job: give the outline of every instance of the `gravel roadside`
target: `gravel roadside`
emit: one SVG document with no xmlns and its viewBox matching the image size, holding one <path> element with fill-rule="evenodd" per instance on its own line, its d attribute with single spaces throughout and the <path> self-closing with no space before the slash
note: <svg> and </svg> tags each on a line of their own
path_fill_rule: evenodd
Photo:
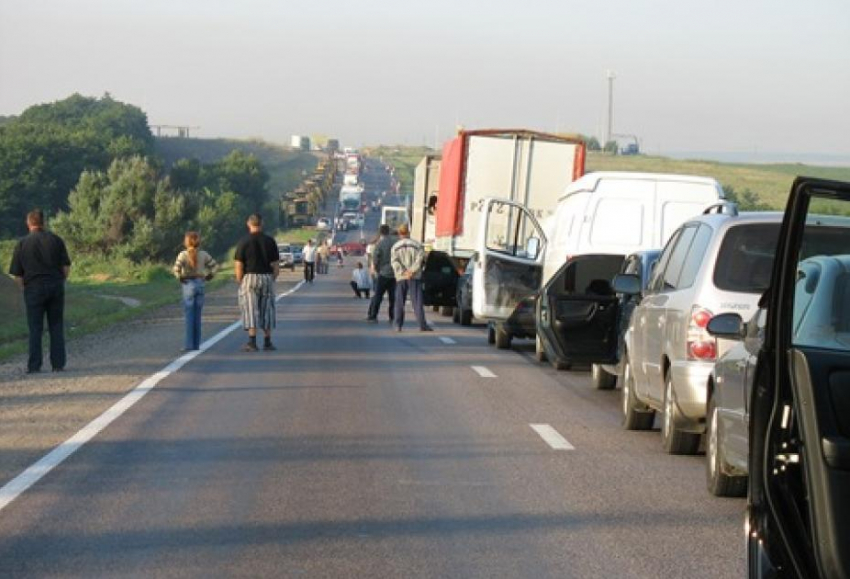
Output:
<svg viewBox="0 0 850 579">
<path fill-rule="evenodd" d="M 175 293 L 175 304 L 147 313 L 139 318 L 69 342 L 67 372 L 51 373 L 46 360 L 47 371 L 34 375 L 25 375 L 26 357 L 20 356 L 0 364 L 0 487 L 50 450 L 65 440 L 114 403 L 145 378 L 156 372 L 181 354 L 183 335 L 183 314 L 179 302 L 179 295 Z M 239 318 L 234 285 L 229 285 L 207 295 L 203 320 L 203 336 L 207 339 Z M 301 279 L 301 272 L 282 273 L 276 286 L 279 293 L 292 287 Z"/>
</svg>

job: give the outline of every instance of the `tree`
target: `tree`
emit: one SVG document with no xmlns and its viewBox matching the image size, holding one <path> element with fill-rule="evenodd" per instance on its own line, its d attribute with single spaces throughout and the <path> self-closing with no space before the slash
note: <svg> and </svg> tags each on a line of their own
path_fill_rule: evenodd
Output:
<svg viewBox="0 0 850 579">
<path fill-rule="evenodd" d="M 606 141 L 603 151 L 610 154 L 618 154 L 618 143 L 614 140 Z"/>
<path fill-rule="evenodd" d="M 748 188 L 738 193 L 733 186 L 725 186 L 724 184 L 723 189 L 725 194 L 726 200 L 737 204 L 741 211 L 766 211 L 771 210 L 770 205 L 763 202 L 757 194 Z"/>
</svg>

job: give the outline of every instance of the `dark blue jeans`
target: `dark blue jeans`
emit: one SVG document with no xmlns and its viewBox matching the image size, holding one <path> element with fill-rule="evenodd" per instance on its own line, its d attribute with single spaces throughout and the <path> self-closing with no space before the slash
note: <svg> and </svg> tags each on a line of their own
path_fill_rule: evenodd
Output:
<svg viewBox="0 0 850 579">
<path fill-rule="evenodd" d="M 182 284 L 182 294 L 185 316 L 185 337 L 184 348 L 188 350 L 195 350 L 199 349 L 201 341 L 201 333 L 202 311 L 205 297 L 204 288 L 204 280 L 200 279 L 191 279 Z"/>
<path fill-rule="evenodd" d="M 24 289 L 24 298 L 26 306 L 29 335 L 29 353 L 28 368 L 31 372 L 40 370 L 42 365 L 42 336 L 44 329 L 44 318 L 47 317 L 48 327 L 50 338 L 50 359 L 53 370 L 65 368 L 66 356 L 64 332 L 64 281 L 55 281 L 38 281 L 27 284 Z"/>
<path fill-rule="evenodd" d="M 423 304 L 423 296 L 422 283 L 421 279 L 412 279 L 408 280 L 396 280 L 395 291 L 395 311 L 394 322 L 398 328 L 402 328 L 404 321 L 405 303 L 409 293 L 414 313 L 419 323 L 420 329 L 427 328 Z"/>
<path fill-rule="evenodd" d="M 389 302 L 388 317 L 392 321 L 394 317 L 395 297 L 395 293 L 396 281 L 394 277 L 390 277 L 378 275 L 374 284 L 374 293 L 371 300 L 368 315 L 369 319 L 376 319 L 380 310 L 384 294 L 388 295 Z"/>
</svg>

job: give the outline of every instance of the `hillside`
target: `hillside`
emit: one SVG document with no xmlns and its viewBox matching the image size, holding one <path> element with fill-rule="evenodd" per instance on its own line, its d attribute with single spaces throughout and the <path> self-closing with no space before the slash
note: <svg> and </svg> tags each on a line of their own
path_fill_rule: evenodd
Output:
<svg viewBox="0 0 850 579">
<path fill-rule="evenodd" d="M 294 151 L 282 146 L 257 140 L 211 139 L 162 137 L 155 139 L 155 152 L 163 158 L 166 167 L 170 167 L 176 160 L 183 158 L 194 158 L 203 163 L 212 163 L 222 158 L 235 149 L 254 155 L 266 168 L 270 174 L 269 190 L 273 195 L 294 188 L 301 180 L 303 171 L 310 172 L 316 167 L 319 158 L 316 154 Z"/>
</svg>

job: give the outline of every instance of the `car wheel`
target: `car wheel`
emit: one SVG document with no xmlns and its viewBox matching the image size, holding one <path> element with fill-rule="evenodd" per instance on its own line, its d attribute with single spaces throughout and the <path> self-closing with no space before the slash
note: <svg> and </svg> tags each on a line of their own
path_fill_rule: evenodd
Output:
<svg viewBox="0 0 850 579">
<path fill-rule="evenodd" d="M 648 409 L 637 400 L 634 388 L 634 378 L 629 358 L 624 353 L 623 375 L 621 393 L 621 401 L 623 417 L 622 423 L 624 430 L 648 430 L 652 428 L 654 422 L 655 414 L 653 410 Z"/>
<path fill-rule="evenodd" d="M 709 400 L 706 439 L 706 477 L 708 491 L 715 496 L 726 497 L 740 497 L 745 496 L 747 489 L 747 476 L 735 476 L 727 474 L 729 467 L 726 462 L 723 444 L 723 436 L 722 423 L 719 418 L 719 412 L 713 394 Z"/>
<path fill-rule="evenodd" d="M 673 386 L 671 372 L 668 371 L 665 380 L 664 412 L 661 431 L 662 445 L 664 449 L 668 454 L 684 455 L 690 455 L 694 454 L 698 451 L 700 439 L 700 435 L 696 433 L 685 432 L 678 429 L 676 424 L 677 420 L 677 412 L 673 398 Z"/>
<path fill-rule="evenodd" d="M 460 325 L 465 326 L 470 326 L 472 323 L 473 314 L 472 316 L 472 310 L 458 307 L 460 308 L 456 308 L 456 312 L 458 310 L 460 311 L 459 316 L 460 321 Z"/>
<path fill-rule="evenodd" d="M 535 359 L 540 362 L 545 362 L 547 359 L 546 353 L 542 341 L 542 339 L 538 334 L 535 338 Z"/>
<path fill-rule="evenodd" d="M 500 326 L 495 326 L 495 344 L 498 349 L 509 349 L 511 346 L 512 338 L 511 334 L 506 331 Z"/>
<path fill-rule="evenodd" d="M 615 388 L 617 381 L 617 376 L 609 373 L 598 364 L 592 364 L 591 369 L 591 381 L 594 388 L 601 390 L 609 390 Z"/>
<path fill-rule="evenodd" d="M 496 338 L 495 329 L 493 323 L 488 323 L 487 332 L 487 342 L 492 345 L 495 344 Z"/>
</svg>

